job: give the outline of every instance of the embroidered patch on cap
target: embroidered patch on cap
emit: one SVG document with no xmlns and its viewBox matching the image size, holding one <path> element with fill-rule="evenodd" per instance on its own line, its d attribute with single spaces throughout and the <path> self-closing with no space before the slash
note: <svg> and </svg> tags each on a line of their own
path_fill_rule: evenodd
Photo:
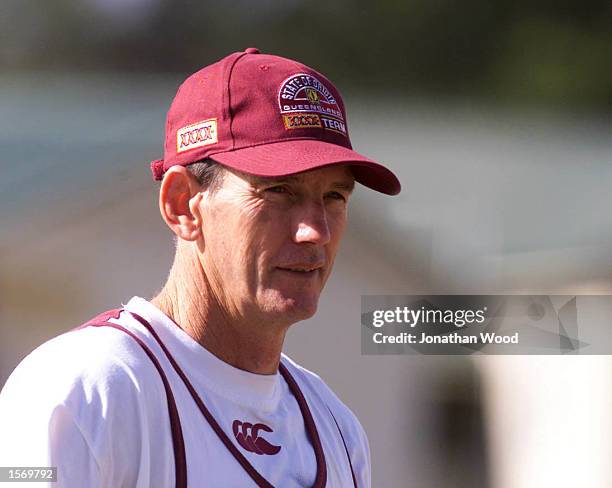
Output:
<svg viewBox="0 0 612 488">
<path fill-rule="evenodd" d="M 347 136 L 346 126 L 341 108 L 332 93 L 320 80 L 309 74 L 296 74 L 285 80 L 281 85 L 279 92 L 279 106 L 283 121 L 286 129 L 322 128 L 343 134 Z"/>
<path fill-rule="evenodd" d="M 182 128 L 177 131 L 177 153 L 186 151 L 208 145 L 218 143 L 217 128 L 217 119 L 210 119 L 195 123 Z"/>
<path fill-rule="evenodd" d="M 309 114 L 299 113 L 297 114 L 287 115 L 283 115 L 284 124 L 286 129 L 306 128 L 315 127 L 322 127 L 321 118 L 316 114 Z"/>
</svg>

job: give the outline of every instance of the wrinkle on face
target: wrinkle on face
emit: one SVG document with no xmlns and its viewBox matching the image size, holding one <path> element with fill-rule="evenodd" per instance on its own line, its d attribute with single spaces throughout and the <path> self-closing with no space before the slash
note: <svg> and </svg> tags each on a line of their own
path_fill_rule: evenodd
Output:
<svg viewBox="0 0 612 488">
<path fill-rule="evenodd" d="M 320 169 L 286 178 L 264 178 L 228 171 L 222 186 L 212 195 L 206 195 L 202 200 L 202 228 L 205 242 L 203 260 L 203 265 L 216 298 L 230 316 L 239 317 L 280 313 L 285 310 L 303 318 L 314 313 L 318 296 L 329 276 L 338 246 L 346 225 L 347 201 L 328 197 L 337 193 L 348 199 L 355 181 L 346 167 Z M 279 277 L 278 266 L 296 263 L 314 263 L 324 260 L 325 266 L 315 287 L 311 282 L 292 282 L 284 275 Z M 329 235 L 329 243 L 308 240 L 310 236 L 317 236 L 309 226 L 324 229 Z M 271 191 L 272 186 L 285 185 L 288 193 Z M 292 307 L 305 309 L 300 312 L 292 311 Z"/>
</svg>

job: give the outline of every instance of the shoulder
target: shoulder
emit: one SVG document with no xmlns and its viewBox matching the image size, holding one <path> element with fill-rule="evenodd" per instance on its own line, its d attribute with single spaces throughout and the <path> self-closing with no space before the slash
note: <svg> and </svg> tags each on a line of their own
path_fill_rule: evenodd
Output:
<svg viewBox="0 0 612 488">
<path fill-rule="evenodd" d="M 3 397 L 17 391 L 25 392 L 31 387 L 36 390 L 31 393 L 37 397 L 51 397 L 56 401 L 64 403 L 70 401 L 70 395 L 79 390 L 86 396 L 95 388 L 101 391 L 130 389 L 136 387 L 150 376 L 152 365 L 138 344 L 124 332 L 108 327 L 88 327 L 67 332 L 51 339 L 39 346 L 24 358 L 11 374 L 2 392 Z"/>
<path fill-rule="evenodd" d="M 343 417 L 347 417 L 351 421 L 359 423 L 356 417 L 353 413 L 338 397 L 319 375 L 303 367 L 283 353 L 282 358 L 283 363 L 301 386 L 305 386 L 323 400 L 334 412 L 334 414 L 338 413 Z"/>
<path fill-rule="evenodd" d="M 95 456 L 108 448 L 113 432 L 133 432 L 142 425 L 142 418 L 147 416 L 146 410 L 154 407 L 164 395 L 163 385 L 150 361 L 137 343 L 124 332 L 108 327 L 87 327 L 62 334 L 42 344 L 24 358 L 10 375 L 0 394 L 0 427 L 5 428 L 24 429 L 32 434 L 33 438 L 41 443 L 52 440 L 41 438 L 49 434 L 50 426 L 58 426 L 58 418 L 62 418 L 61 425 L 70 425 L 81 432 Z M 12 426 L 7 423 L 10 418 Z"/>
<path fill-rule="evenodd" d="M 355 415 L 338 397 L 324 381 L 318 375 L 299 365 L 283 354 L 282 361 L 294 378 L 304 390 L 304 394 L 312 400 L 313 398 L 324 404 L 323 409 L 328 410 L 331 414 L 336 425 L 331 427 L 333 431 L 337 427 L 340 432 L 345 449 L 351 461 L 351 465 L 358 486 L 371 487 L 371 457 L 368 439 L 364 429 Z M 327 416 L 326 411 L 321 414 Z"/>
<path fill-rule="evenodd" d="M 136 477 L 147 448 L 143 440 L 154 430 L 164 434 L 163 421 L 166 417 L 163 385 L 153 365 L 136 341 L 124 332 L 108 327 L 87 327 L 64 333 L 42 344 L 24 358 L 9 377 L 0 395 L 0 458 L 18 461 L 23 465 L 57 465 L 65 479 L 74 479 L 74 486 L 94 486 L 101 480 L 110 480 L 106 486 L 130 485 Z"/>
<path fill-rule="evenodd" d="M 367 436 L 363 427 L 357 417 L 348 406 L 344 403 L 339 398 L 320 376 L 298 364 L 286 355 L 282 354 L 282 361 L 299 384 L 306 387 L 310 395 L 314 395 L 324 403 L 329 409 L 344 435 L 345 435 L 355 443 L 359 444 L 368 449 Z"/>
</svg>

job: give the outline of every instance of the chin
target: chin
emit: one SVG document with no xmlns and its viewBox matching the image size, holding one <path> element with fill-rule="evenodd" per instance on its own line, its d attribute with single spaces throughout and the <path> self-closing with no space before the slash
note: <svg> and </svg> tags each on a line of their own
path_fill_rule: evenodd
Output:
<svg viewBox="0 0 612 488">
<path fill-rule="evenodd" d="M 268 302 L 264 308 L 267 313 L 281 317 L 291 324 L 303 320 L 310 318 L 316 313 L 318 305 L 318 293 L 316 297 L 311 295 L 285 296 L 276 293 L 274 299 Z"/>
</svg>

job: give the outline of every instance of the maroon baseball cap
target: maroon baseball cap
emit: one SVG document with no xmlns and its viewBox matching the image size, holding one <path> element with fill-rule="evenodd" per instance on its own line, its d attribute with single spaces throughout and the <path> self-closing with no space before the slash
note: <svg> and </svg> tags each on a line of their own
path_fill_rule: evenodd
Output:
<svg viewBox="0 0 612 488">
<path fill-rule="evenodd" d="M 399 193 L 401 186 L 396 176 L 384 166 L 352 150 L 348 132 L 345 108 L 339 92 L 328 79 L 316 71 L 296 61 L 272 55 L 262 54 L 254 47 L 241 52 L 234 53 L 188 77 L 179 88 L 167 114 L 164 159 L 151 162 L 154 179 L 161 180 L 168 168 L 175 165 L 187 165 L 205 158 L 209 158 L 228 167 L 253 175 L 274 177 L 285 176 L 329 165 L 349 164 L 357 182 L 377 191 L 392 195 Z"/>
</svg>

